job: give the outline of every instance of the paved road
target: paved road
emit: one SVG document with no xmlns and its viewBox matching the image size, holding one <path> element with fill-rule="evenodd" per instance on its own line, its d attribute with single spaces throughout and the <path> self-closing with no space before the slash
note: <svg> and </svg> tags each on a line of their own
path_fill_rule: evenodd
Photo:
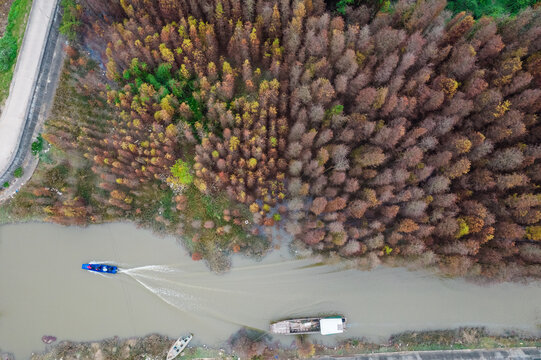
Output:
<svg viewBox="0 0 541 360">
<path fill-rule="evenodd" d="M 12 84 L 12 89 L 0 121 L 0 149 L 3 149 L 10 140 L 15 149 L 8 154 L 9 150 L 0 150 L 0 167 L 5 161 L 9 162 L 4 171 L 0 171 L 0 187 L 6 181 L 10 183 L 9 188 L 5 189 L 0 188 L 0 203 L 9 198 L 30 178 L 38 163 L 37 157 L 31 155 L 30 149 L 32 140 L 36 138 L 40 128 L 45 119 L 52 105 L 56 88 L 64 60 L 63 41 L 59 35 L 58 30 L 61 18 L 58 4 L 52 7 L 53 12 L 48 27 L 44 30 L 47 35 L 45 39 L 45 44 L 40 54 L 36 51 L 27 51 L 28 56 L 33 55 L 40 60 L 36 77 L 34 83 L 26 83 L 29 99 L 24 99 L 20 101 L 12 96 L 14 88 L 18 86 L 15 75 Z M 10 131 L 16 132 L 16 126 L 10 123 L 6 124 L 2 122 L 14 119 L 5 117 L 8 101 L 12 108 L 21 112 L 25 110 L 19 136 L 8 137 Z M 33 20 L 32 15 L 37 14 L 41 17 L 43 8 L 38 5 L 43 0 L 34 0 L 29 22 Z M 13 173 L 19 166 L 24 169 L 24 176 L 18 179 L 13 177 Z M 19 61 L 23 60 L 23 53 L 27 37 L 25 36 L 22 49 L 19 56 Z M 57 0 L 48 0 L 53 4 L 57 3 Z M 28 23 L 27 34 L 32 24 Z M 16 69 L 15 73 L 23 73 L 27 70 L 20 72 Z M 25 81 L 24 77 L 17 80 Z"/>
<path fill-rule="evenodd" d="M 36 86 L 42 66 L 42 59 L 45 52 L 47 40 L 57 6 L 58 0 L 33 0 L 28 22 L 21 49 L 17 61 L 8 97 L 0 118 L 0 177 L 6 174 L 18 152 L 20 142 L 25 134 L 27 120 Z"/>
<path fill-rule="evenodd" d="M 482 349 L 466 350 L 434 351 L 402 352 L 389 353 L 369 354 L 360 355 L 345 357 L 317 357 L 316 360 L 488 360 L 497 359 L 502 360 L 506 359 L 513 360 L 541 360 L 541 348 L 515 348 L 511 349 L 502 349 L 486 350 Z"/>
</svg>

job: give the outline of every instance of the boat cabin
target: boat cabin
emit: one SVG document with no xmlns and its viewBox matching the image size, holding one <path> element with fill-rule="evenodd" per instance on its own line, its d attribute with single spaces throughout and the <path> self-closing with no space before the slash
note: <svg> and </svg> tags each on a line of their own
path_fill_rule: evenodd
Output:
<svg viewBox="0 0 541 360">
<path fill-rule="evenodd" d="M 339 317 L 334 317 L 330 318 L 324 318 L 320 319 L 320 333 L 323 335 L 329 335 L 343 333 L 344 331 L 345 318 Z"/>
</svg>

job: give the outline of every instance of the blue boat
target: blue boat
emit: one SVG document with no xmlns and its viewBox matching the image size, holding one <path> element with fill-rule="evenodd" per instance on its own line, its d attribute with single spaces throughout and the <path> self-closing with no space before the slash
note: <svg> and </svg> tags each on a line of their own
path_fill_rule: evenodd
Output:
<svg viewBox="0 0 541 360">
<path fill-rule="evenodd" d="M 82 264 L 82 269 L 85 270 L 103 273 L 107 273 L 116 274 L 118 270 L 118 267 L 116 266 L 104 264 Z"/>
</svg>

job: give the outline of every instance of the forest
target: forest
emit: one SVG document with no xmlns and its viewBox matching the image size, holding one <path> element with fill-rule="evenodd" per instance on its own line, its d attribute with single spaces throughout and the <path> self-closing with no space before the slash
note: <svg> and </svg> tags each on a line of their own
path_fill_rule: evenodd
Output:
<svg viewBox="0 0 541 360">
<path fill-rule="evenodd" d="M 203 250 L 199 233 L 205 232 L 224 249 L 235 251 L 251 247 L 249 242 L 224 234 L 243 233 L 254 236 L 273 226 L 282 229 L 316 253 L 340 255 L 366 265 L 414 263 L 437 267 L 445 274 L 500 279 L 540 278 L 541 274 L 541 50 L 541 6 L 528 7 L 514 15 L 493 17 L 449 10 L 446 0 L 399 0 L 382 9 L 370 4 L 346 6 L 341 13 L 321 0 L 82 0 L 68 10 L 78 36 L 67 49 L 70 81 L 65 81 L 65 94 L 74 94 L 86 110 L 51 118 L 42 137 L 58 151 L 79 159 L 83 171 L 60 165 L 43 169 L 50 185 L 33 182 L 13 201 L 42 208 L 49 220 L 66 224 L 85 224 L 121 218 L 140 219 L 145 215 L 169 227 L 174 212 L 183 214 L 178 224 L 173 220 L 177 234 L 190 234 L 189 248 L 196 260 L 207 257 L 210 240 Z M 69 186 L 52 180 L 65 179 L 69 171 L 80 177 Z M 202 216 L 190 214 L 203 197 L 207 201 Z M 220 206 L 208 202 L 216 197 L 223 200 Z M 57 97 L 56 107 L 68 107 Z M 72 188 L 59 195 L 57 188 Z M 155 198 L 161 199 L 158 207 L 152 205 Z"/>
</svg>

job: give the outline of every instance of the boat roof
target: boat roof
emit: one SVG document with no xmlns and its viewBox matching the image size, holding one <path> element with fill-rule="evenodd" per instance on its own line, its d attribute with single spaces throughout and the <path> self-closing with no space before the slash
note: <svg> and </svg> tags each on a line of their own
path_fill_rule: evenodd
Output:
<svg viewBox="0 0 541 360">
<path fill-rule="evenodd" d="M 343 322 L 341 317 L 334 317 L 330 318 L 324 318 L 320 319 L 320 331 L 322 335 L 326 335 L 342 333 L 344 332 Z"/>
</svg>

